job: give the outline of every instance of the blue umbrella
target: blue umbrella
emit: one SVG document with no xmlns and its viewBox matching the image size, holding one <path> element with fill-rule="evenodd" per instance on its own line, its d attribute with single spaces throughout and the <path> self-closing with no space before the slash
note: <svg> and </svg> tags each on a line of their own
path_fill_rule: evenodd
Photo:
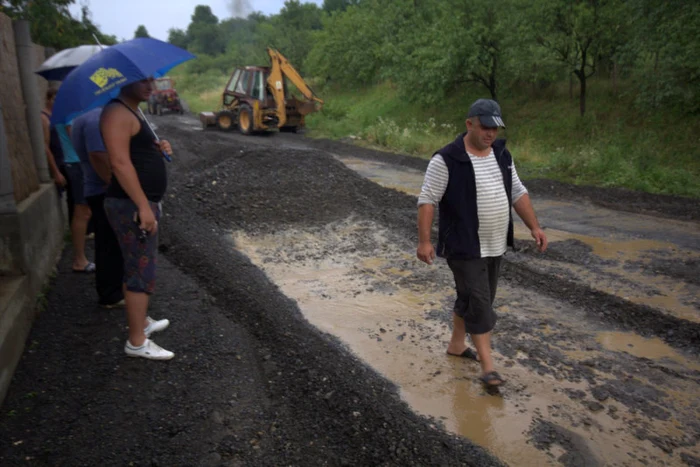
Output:
<svg viewBox="0 0 700 467">
<path fill-rule="evenodd" d="M 151 38 L 136 38 L 107 48 L 89 58 L 67 75 L 59 89 L 53 108 L 51 120 L 52 124 L 66 123 L 90 109 L 104 105 L 119 94 L 121 88 L 129 84 L 151 77 L 157 78 L 164 75 L 174 67 L 196 57 L 187 51 L 165 42 Z"/>
</svg>

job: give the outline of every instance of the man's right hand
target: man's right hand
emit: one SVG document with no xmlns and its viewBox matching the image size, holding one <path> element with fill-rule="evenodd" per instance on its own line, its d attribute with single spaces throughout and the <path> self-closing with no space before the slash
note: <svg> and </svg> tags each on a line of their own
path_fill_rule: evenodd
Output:
<svg viewBox="0 0 700 467">
<path fill-rule="evenodd" d="M 417 255 L 418 259 L 430 265 L 432 264 L 435 257 L 435 251 L 432 245 L 432 243 L 428 242 L 419 243 L 417 250 Z"/>
<path fill-rule="evenodd" d="M 147 205 L 139 209 L 139 217 L 140 223 L 139 228 L 143 230 L 148 231 L 152 235 L 157 232 L 157 222 L 153 211 L 150 206 L 151 205 Z"/>
<path fill-rule="evenodd" d="M 56 185 L 62 188 L 66 187 L 67 182 L 64 176 L 59 172 L 57 172 L 54 177 L 54 181 Z"/>
</svg>

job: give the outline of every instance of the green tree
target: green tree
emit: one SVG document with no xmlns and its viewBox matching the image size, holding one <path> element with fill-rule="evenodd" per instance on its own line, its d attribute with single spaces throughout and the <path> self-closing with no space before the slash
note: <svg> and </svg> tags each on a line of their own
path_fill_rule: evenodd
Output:
<svg viewBox="0 0 700 467">
<path fill-rule="evenodd" d="M 184 30 L 176 28 L 172 28 L 168 30 L 168 42 L 176 46 L 184 49 L 188 48 L 189 42 L 188 36 Z"/>
<path fill-rule="evenodd" d="M 225 49 L 225 40 L 220 30 L 218 17 L 213 14 L 210 7 L 206 5 L 197 5 L 191 18 L 191 22 L 187 30 L 188 46 L 195 52 L 213 55 L 221 54 Z"/>
<path fill-rule="evenodd" d="M 321 30 L 323 26 L 322 21 L 322 10 L 316 5 L 312 3 L 302 3 L 298 0 L 287 0 L 279 14 L 271 17 L 269 21 L 259 24 L 258 29 L 261 42 L 280 50 L 299 71 L 303 70 L 305 61 L 313 46 L 313 32 Z"/>
<path fill-rule="evenodd" d="M 73 18 L 68 8 L 76 0 L 0 0 L 0 11 L 6 14 L 13 19 L 24 19 L 30 21 L 30 31 L 34 42 L 41 45 L 55 48 L 59 50 L 84 44 L 94 43 L 93 33 L 105 45 L 116 43 L 116 37 L 103 35 L 91 21 L 88 8 L 84 6 L 81 10 L 82 16 L 81 20 Z"/>
<path fill-rule="evenodd" d="M 523 11 L 527 12 L 523 19 L 531 26 L 531 33 L 536 39 L 537 43 L 552 53 L 554 58 L 565 64 L 578 80 L 580 85 L 579 101 L 580 115 L 584 116 L 586 109 L 587 80 L 596 72 L 596 58 L 611 30 L 611 20 L 617 10 L 617 0 L 540 0 L 536 2 L 523 2 Z"/>
<path fill-rule="evenodd" d="M 80 25 L 77 29 L 77 36 L 78 42 L 74 45 L 89 44 L 94 44 L 96 37 L 98 42 L 103 45 L 113 45 L 118 42 L 116 36 L 103 34 L 99 29 L 92 21 L 92 16 L 89 9 L 85 4 L 81 8 L 81 18 Z"/>
<path fill-rule="evenodd" d="M 437 4 L 407 0 L 401 0 L 388 5 L 378 1 L 373 2 L 371 15 L 379 23 L 375 27 L 386 37 L 377 58 L 381 60 L 382 76 L 395 81 L 408 98 L 426 104 L 434 104 L 445 98 L 448 94 L 469 83 L 477 83 L 485 87 L 492 98 L 497 99 L 499 84 L 502 80 L 502 70 L 507 69 L 504 62 L 511 56 L 506 53 L 517 44 L 518 38 L 510 30 L 510 0 L 504 0 L 496 5 L 486 0 L 445 0 Z"/>
<path fill-rule="evenodd" d="M 350 7 L 344 12 L 323 19 L 323 29 L 315 33 L 313 40 L 314 44 L 308 56 L 308 70 L 315 75 L 321 77 L 326 80 L 347 86 L 360 86 L 370 84 L 376 81 L 381 67 L 381 62 L 378 57 L 383 43 L 385 32 L 380 26 L 377 16 L 373 15 L 371 10 L 354 7 Z"/>
<path fill-rule="evenodd" d="M 149 38 L 150 36 L 145 26 L 143 25 L 139 25 L 135 31 L 134 37 L 137 38 Z"/>
<path fill-rule="evenodd" d="M 505 52 L 515 47 L 520 38 L 513 34 L 511 18 L 512 12 L 512 2 L 503 0 L 497 4 L 488 0 L 455 0 L 445 3 L 448 7 L 441 24 L 446 24 L 444 35 L 446 50 L 453 49 L 451 53 L 456 66 L 452 71 L 448 92 L 454 86 L 472 82 L 484 86 L 494 100 L 498 100 L 498 89 L 503 77 L 503 70 L 508 66 L 505 62 L 508 56 Z"/>
<path fill-rule="evenodd" d="M 210 7 L 207 5 L 197 5 L 191 18 L 191 23 L 198 24 L 202 24 L 217 25 L 219 21 L 217 16 L 213 14 Z"/>
<path fill-rule="evenodd" d="M 350 6 L 359 4 L 361 0 L 324 0 L 322 6 L 323 11 L 327 13 L 340 12 L 344 11 Z"/>
<path fill-rule="evenodd" d="M 241 18 L 232 18 L 225 20 L 220 23 L 220 30 L 227 43 L 225 53 L 229 63 L 229 67 L 237 65 L 265 65 L 268 63 L 266 51 L 266 45 L 260 39 L 259 28 L 261 24 L 267 21 L 266 17 L 258 14 L 254 14 L 245 19 Z"/>
<path fill-rule="evenodd" d="M 634 58 L 632 74 L 638 89 L 637 98 L 639 105 L 649 109 L 675 107 L 685 113 L 700 113 L 700 28 L 700 3 L 677 0 L 630 0 L 627 4 L 629 8 L 627 15 L 634 26 L 630 32 L 631 39 L 624 51 L 630 56 Z"/>
</svg>

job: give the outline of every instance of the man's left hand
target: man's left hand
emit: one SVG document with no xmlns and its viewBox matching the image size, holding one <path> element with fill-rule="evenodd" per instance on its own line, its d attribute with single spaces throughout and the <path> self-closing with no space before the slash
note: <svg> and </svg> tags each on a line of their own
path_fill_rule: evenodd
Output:
<svg viewBox="0 0 700 467">
<path fill-rule="evenodd" d="M 170 144 L 167 140 L 162 140 L 158 143 L 160 148 L 160 150 L 165 152 L 168 156 L 172 156 L 173 153 L 172 148 Z"/>
<path fill-rule="evenodd" d="M 548 244 L 546 235 L 541 228 L 536 228 L 531 230 L 531 234 L 533 238 L 536 242 L 539 252 L 544 252 L 546 249 Z"/>
</svg>

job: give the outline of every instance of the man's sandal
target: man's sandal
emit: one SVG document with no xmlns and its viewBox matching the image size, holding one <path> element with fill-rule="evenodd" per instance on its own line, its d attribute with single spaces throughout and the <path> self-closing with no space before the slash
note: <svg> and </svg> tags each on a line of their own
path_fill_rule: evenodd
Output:
<svg viewBox="0 0 700 467">
<path fill-rule="evenodd" d="M 480 379 L 486 387 L 491 388 L 495 388 L 501 386 L 506 383 L 506 380 L 499 375 L 496 371 L 492 371 L 482 376 Z"/>
<path fill-rule="evenodd" d="M 448 355 L 458 357 L 465 358 L 477 361 L 479 361 L 477 352 L 468 347 L 460 354 L 456 354 L 447 352 Z"/>
<path fill-rule="evenodd" d="M 74 273 L 93 273 L 96 271 L 96 267 L 95 263 L 91 262 L 88 262 L 84 268 L 85 269 L 72 269 L 73 274 Z"/>
</svg>

